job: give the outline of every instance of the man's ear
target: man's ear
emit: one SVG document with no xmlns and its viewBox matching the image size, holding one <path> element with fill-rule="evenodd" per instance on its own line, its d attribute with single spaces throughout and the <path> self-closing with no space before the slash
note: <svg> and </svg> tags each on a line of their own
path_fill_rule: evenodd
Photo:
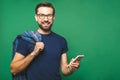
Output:
<svg viewBox="0 0 120 80">
<path fill-rule="evenodd" d="M 55 15 L 53 18 L 54 21 L 55 17 Z"/>
<path fill-rule="evenodd" d="M 35 16 L 35 20 L 38 21 L 36 14 Z"/>
<path fill-rule="evenodd" d="M 55 19 L 55 15 L 54 14 L 53 19 Z"/>
</svg>

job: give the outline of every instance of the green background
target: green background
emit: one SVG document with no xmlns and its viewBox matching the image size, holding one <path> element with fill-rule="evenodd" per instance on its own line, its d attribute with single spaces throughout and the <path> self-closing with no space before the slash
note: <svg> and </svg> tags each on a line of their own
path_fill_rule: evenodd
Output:
<svg viewBox="0 0 120 80">
<path fill-rule="evenodd" d="M 56 16 L 55 21 L 53 27 L 53 31 L 63 36 L 67 39 L 69 48 L 68 55 L 69 62 L 71 58 L 76 56 L 79 54 L 83 54 L 86 56 L 81 60 L 81 64 L 80 69 L 69 76 L 64 76 L 61 74 L 63 78 L 63 80 L 120 80 L 120 0 L 45 0 L 47 1 L 52 2 L 53 4 L 56 8 Z M 11 80 L 10 68 L 9 67 L 11 61 L 12 49 L 12 43 L 16 36 L 26 30 L 34 30 L 38 28 L 36 22 L 34 18 L 34 9 L 36 5 L 40 2 L 44 0 L 0 0 L 0 80 Z"/>
</svg>

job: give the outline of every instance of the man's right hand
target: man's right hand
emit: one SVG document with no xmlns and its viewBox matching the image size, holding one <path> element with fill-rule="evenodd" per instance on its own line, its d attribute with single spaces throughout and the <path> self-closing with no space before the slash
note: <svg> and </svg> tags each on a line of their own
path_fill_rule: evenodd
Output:
<svg viewBox="0 0 120 80">
<path fill-rule="evenodd" d="M 36 42 L 33 52 L 30 54 L 37 56 L 40 51 L 43 51 L 44 47 L 44 43 L 42 42 Z"/>
</svg>

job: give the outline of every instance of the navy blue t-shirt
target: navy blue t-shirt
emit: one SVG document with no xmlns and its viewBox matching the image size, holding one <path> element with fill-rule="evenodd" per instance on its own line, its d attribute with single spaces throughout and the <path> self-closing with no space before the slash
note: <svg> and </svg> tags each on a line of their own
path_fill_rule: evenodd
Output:
<svg viewBox="0 0 120 80">
<path fill-rule="evenodd" d="M 26 69 L 27 76 L 28 80 L 61 80 L 61 77 L 59 73 L 60 65 L 60 61 L 62 53 L 67 52 L 68 49 L 66 40 L 64 38 L 57 34 L 53 32 L 49 33 L 51 34 L 41 34 L 42 36 L 42 42 L 43 42 L 45 46 L 43 51 L 39 53 L 39 55 L 35 57 L 28 67 Z M 16 48 L 16 52 L 18 52 L 25 56 L 26 56 L 33 51 L 35 44 L 29 42 L 21 39 L 18 39 L 18 44 Z"/>
</svg>

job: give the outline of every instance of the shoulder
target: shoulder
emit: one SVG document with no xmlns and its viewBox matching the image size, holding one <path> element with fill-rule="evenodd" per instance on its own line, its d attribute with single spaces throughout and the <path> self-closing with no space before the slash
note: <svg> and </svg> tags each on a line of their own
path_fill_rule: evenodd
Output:
<svg viewBox="0 0 120 80">
<path fill-rule="evenodd" d="M 52 35 L 57 38 L 61 40 L 66 40 L 64 37 L 54 32 L 52 32 Z"/>
<path fill-rule="evenodd" d="M 18 36 L 14 39 L 13 44 L 15 45 L 19 45 L 17 44 L 25 45 L 29 43 L 25 40 L 23 39 L 22 39 L 21 35 L 16 35 Z"/>
<path fill-rule="evenodd" d="M 27 30 L 23 32 L 22 33 L 17 35 L 13 41 L 14 44 L 17 43 L 23 44 L 27 44 L 30 43 L 26 40 L 29 39 L 30 35 L 29 32 L 34 32 L 32 30 L 30 31 Z"/>
<path fill-rule="evenodd" d="M 15 42 L 16 41 L 28 43 L 34 43 L 34 38 L 31 36 L 37 32 L 38 31 L 33 30 L 29 31 L 27 30 L 22 33 L 18 35 L 17 36 L 14 41 Z"/>
</svg>

